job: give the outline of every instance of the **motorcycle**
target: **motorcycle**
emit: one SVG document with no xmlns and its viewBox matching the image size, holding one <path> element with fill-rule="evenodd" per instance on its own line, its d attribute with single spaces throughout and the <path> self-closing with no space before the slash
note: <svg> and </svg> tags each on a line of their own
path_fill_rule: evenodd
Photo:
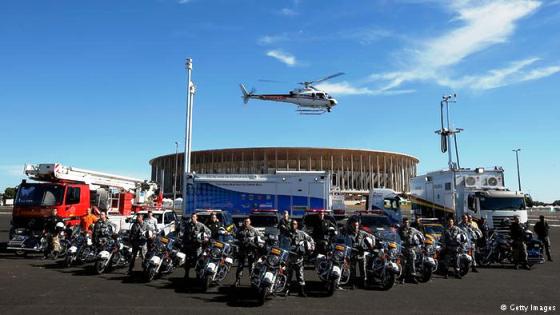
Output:
<svg viewBox="0 0 560 315">
<path fill-rule="evenodd" d="M 526 228 L 525 233 L 525 242 L 527 246 L 528 261 L 529 265 L 539 264 L 543 264 L 545 260 L 544 255 L 544 247 L 543 242 L 534 237 L 533 232 Z"/>
<path fill-rule="evenodd" d="M 105 238 L 101 240 L 101 243 L 99 248 L 100 250 L 97 255 L 95 265 L 95 270 L 97 274 L 101 274 L 112 270 L 116 268 L 127 266 L 131 257 L 132 248 L 124 245 L 123 239 L 121 235 L 115 234 L 109 239 Z"/>
<path fill-rule="evenodd" d="M 366 252 L 365 255 L 365 266 L 367 277 L 366 286 L 376 285 L 381 287 L 382 290 L 388 290 L 392 288 L 395 282 L 396 278 L 400 277 L 402 273 L 402 267 L 400 262 L 401 252 L 400 246 L 397 241 L 396 236 L 391 235 L 391 231 L 384 234 L 377 234 L 376 237 L 378 241 L 376 247 L 372 253 Z"/>
<path fill-rule="evenodd" d="M 283 292 L 286 288 L 288 280 L 288 261 L 290 252 L 279 247 L 274 246 L 269 249 L 267 254 L 256 261 L 251 274 L 251 285 L 257 292 L 260 304 L 263 304 L 267 296 Z"/>
<path fill-rule="evenodd" d="M 437 271 L 438 265 L 437 254 L 439 249 L 437 243 L 433 239 L 428 237 L 424 240 L 423 244 L 416 247 L 417 258 L 415 263 L 416 275 L 416 279 L 420 282 L 427 282 L 431 279 L 433 272 Z"/>
<path fill-rule="evenodd" d="M 513 263 L 513 257 L 511 240 L 505 235 L 494 232 L 489 235 L 484 246 L 477 247 L 477 263 L 481 266 L 488 266 L 495 263 L 502 264 L 509 264 Z"/>
<path fill-rule="evenodd" d="M 74 264 L 81 264 L 91 262 L 95 260 L 96 254 L 93 245 L 91 237 L 88 233 L 81 232 L 76 235 L 70 240 L 70 244 L 68 248 L 64 263 L 64 267 L 69 267 Z"/>
<path fill-rule="evenodd" d="M 48 245 L 46 234 L 43 233 L 42 229 L 37 230 L 28 228 L 16 228 L 13 233 L 14 235 L 10 240 L 7 245 L 7 250 L 13 250 L 17 256 L 25 257 L 29 252 L 40 253 L 44 252 Z"/>
<path fill-rule="evenodd" d="M 186 260 L 186 255 L 178 250 L 176 240 L 172 238 L 159 235 L 161 236 L 156 237 L 151 245 L 151 247 L 146 254 L 143 263 L 144 274 L 147 281 L 151 281 L 158 276 L 171 273 L 178 267 L 183 265 Z"/>
<path fill-rule="evenodd" d="M 341 242 L 336 242 L 328 252 L 326 255 L 318 254 L 316 258 L 316 270 L 322 282 L 326 284 L 327 290 L 329 296 L 333 295 L 337 286 L 346 284 L 350 281 L 351 272 L 350 272 L 352 248 Z"/>
<path fill-rule="evenodd" d="M 209 246 L 204 250 L 199 258 L 195 267 L 197 278 L 201 285 L 202 292 L 205 292 L 211 284 L 217 284 L 224 280 L 230 269 L 233 264 L 233 256 L 234 246 L 230 243 L 216 240 L 212 240 Z"/>
</svg>

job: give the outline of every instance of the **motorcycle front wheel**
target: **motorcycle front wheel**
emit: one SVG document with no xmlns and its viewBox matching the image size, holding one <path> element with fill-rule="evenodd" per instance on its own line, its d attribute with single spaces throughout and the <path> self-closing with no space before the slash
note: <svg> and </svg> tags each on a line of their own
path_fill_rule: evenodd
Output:
<svg viewBox="0 0 560 315">
<path fill-rule="evenodd" d="M 201 291 L 204 292 L 206 292 L 208 289 L 210 285 L 211 279 L 208 275 L 204 275 L 203 278 L 199 279 L 201 287 Z"/>
<path fill-rule="evenodd" d="M 263 288 L 259 288 L 258 291 L 258 299 L 259 305 L 263 305 L 265 302 L 266 297 L 267 293 L 267 289 Z"/>
<path fill-rule="evenodd" d="M 332 296 L 334 293 L 336 289 L 336 281 L 334 280 L 327 282 L 327 296 Z"/>
<path fill-rule="evenodd" d="M 96 273 L 99 275 L 104 273 L 108 262 L 104 260 L 96 260 L 94 268 Z"/>
<path fill-rule="evenodd" d="M 27 256 L 27 252 L 23 250 L 16 250 L 15 252 L 16 256 L 22 257 L 26 257 Z"/>
<path fill-rule="evenodd" d="M 471 264 L 469 261 L 465 260 L 461 260 L 460 267 L 460 276 L 463 277 L 467 274 L 468 274 Z"/>
<path fill-rule="evenodd" d="M 385 272 L 385 273 L 381 280 L 382 289 L 386 291 L 387 290 L 391 289 L 393 287 L 395 280 L 395 274 L 391 272 Z"/>
<path fill-rule="evenodd" d="M 145 274 L 147 282 L 149 282 L 155 279 L 157 273 L 156 268 L 155 266 L 151 265 L 146 269 Z"/>
<path fill-rule="evenodd" d="M 430 280 L 432 276 L 432 268 L 429 266 L 424 266 L 424 267 L 418 280 L 423 283 L 430 281 Z"/>
<path fill-rule="evenodd" d="M 71 267 L 73 260 L 73 255 L 67 254 L 69 255 L 66 255 L 64 262 L 64 267 L 67 267 L 65 268 Z"/>
</svg>

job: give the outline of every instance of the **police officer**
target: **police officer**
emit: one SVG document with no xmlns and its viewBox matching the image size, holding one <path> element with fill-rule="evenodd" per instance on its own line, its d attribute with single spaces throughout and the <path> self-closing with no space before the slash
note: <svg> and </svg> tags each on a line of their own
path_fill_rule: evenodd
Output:
<svg viewBox="0 0 560 315">
<path fill-rule="evenodd" d="M 223 228 L 223 224 L 219 221 L 216 214 L 212 213 L 210 217 L 209 221 L 206 226 L 210 229 L 211 233 L 211 238 L 215 240 L 219 240 L 219 230 Z"/>
<path fill-rule="evenodd" d="M 287 248 L 289 245 L 289 239 L 291 236 L 290 216 L 288 211 L 284 211 L 283 214 L 282 218 L 280 219 L 277 227 L 279 232 L 279 246 L 282 248 Z"/>
<path fill-rule="evenodd" d="M 158 225 L 157 220 L 153 215 L 152 211 L 150 210 L 148 210 L 147 214 L 147 218 L 144 220 L 147 230 L 152 232 L 154 236 L 155 235 L 156 235 L 159 229 L 158 230 Z"/>
<path fill-rule="evenodd" d="M 306 233 L 298 228 L 298 223 L 295 219 L 290 222 L 290 251 L 295 254 L 290 255 L 290 265 L 288 283 L 290 283 L 294 272 L 295 272 L 297 283 L 298 281 L 299 296 L 306 297 L 305 289 L 304 268 L 304 255 L 313 250 L 315 245 L 313 239 Z"/>
<path fill-rule="evenodd" d="M 258 238 L 263 236 L 251 225 L 251 221 L 248 217 L 244 219 L 242 228 L 237 232 L 236 237 L 239 243 L 238 260 L 238 264 L 236 274 L 236 279 L 234 285 L 237 288 L 240 284 L 240 280 L 242 276 L 244 267 L 247 263 L 249 267 L 249 272 L 251 273 L 251 269 L 256 258 L 256 252 L 258 248 Z"/>
<path fill-rule="evenodd" d="M 135 221 L 132 226 L 130 230 L 130 239 L 132 247 L 132 254 L 129 265 L 128 274 L 131 275 L 134 267 L 136 258 L 139 252 L 142 259 L 144 259 L 146 251 L 146 239 L 147 226 L 144 220 L 143 215 L 138 214 Z"/>
<path fill-rule="evenodd" d="M 402 221 L 402 226 L 399 228 L 398 233 L 401 239 L 403 247 L 404 268 L 403 272 L 402 283 L 406 281 L 417 284 L 415 268 L 416 256 L 415 247 L 420 244 L 417 243 L 423 239 L 422 234 L 415 228 L 410 225 L 409 219 L 406 216 Z"/>
<path fill-rule="evenodd" d="M 198 258 L 201 251 L 202 246 L 205 239 L 201 237 L 205 234 L 209 237 L 211 232 L 204 224 L 198 221 L 198 217 L 196 213 L 192 213 L 189 221 L 185 224 L 183 236 L 183 250 L 187 257 L 184 266 L 185 272 L 184 279 L 187 280 L 189 279 L 189 273 L 190 269 L 196 265 L 196 261 Z"/>
<path fill-rule="evenodd" d="M 317 225 L 313 231 L 313 238 L 317 246 L 316 254 L 326 254 L 330 242 L 331 234 L 336 231 L 336 227 L 334 223 L 329 220 L 325 219 L 325 213 L 321 211 L 318 215 L 318 221 Z"/>
<path fill-rule="evenodd" d="M 442 244 L 443 250 L 445 254 L 444 265 L 444 276 L 447 280 L 449 268 L 452 262 L 454 263 L 453 267 L 455 272 L 455 277 L 461 280 L 460 269 L 460 261 L 458 256 L 458 252 L 460 244 L 458 238 L 461 233 L 462 233 L 461 229 L 454 224 L 454 219 L 450 217 L 442 238 Z"/>
<path fill-rule="evenodd" d="M 539 220 L 534 226 L 534 230 L 537 235 L 538 239 L 543 243 L 547 257 L 548 261 L 552 261 L 552 260 L 550 252 L 550 243 L 549 232 L 550 228 L 548 222 L 545 221 L 545 217 L 542 215 L 540 215 Z"/>
<path fill-rule="evenodd" d="M 365 251 L 372 251 L 375 245 L 375 237 L 372 235 L 360 229 L 360 224 L 357 220 L 353 220 L 350 224 L 346 232 L 346 236 L 350 239 L 352 248 L 354 249 L 351 259 L 351 271 L 352 289 L 356 286 L 357 282 L 357 278 L 356 265 L 357 264 L 360 271 L 360 275 L 363 280 L 364 285 L 367 280 L 367 274 L 365 268 L 365 257 L 364 255 Z"/>
<path fill-rule="evenodd" d="M 472 252 L 472 272 L 478 273 L 476 266 L 476 256 L 475 258 L 476 250 L 476 243 L 478 239 L 482 236 L 482 233 L 478 227 L 478 225 L 472 219 L 472 217 L 470 217 L 466 214 L 462 215 L 462 220 L 459 226 L 462 230 L 466 232 L 471 242 Z"/>
<path fill-rule="evenodd" d="M 100 213 L 100 217 L 99 220 L 95 223 L 93 231 L 93 242 L 96 246 L 100 245 L 100 242 L 102 239 L 111 237 L 113 234 L 113 228 L 112 224 L 108 221 L 107 214 L 104 210 Z"/>
<path fill-rule="evenodd" d="M 57 226 L 60 223 L 64 224 L 62 219 L 57 214 L 57 210 L 55 207 L 52 211 L 50 216 L 45 219 L 44 227 L 44 231 L 47 235 L 48 245 L 44 251 L 44 255 L 43 259 L 48 258 L 49 254 L 52 252 L 55 259 L 60 249 L 60 244 L 58 238 L 58 230 Z"/>
<path fill-rule="evenodd" d="M 528 258 L 527 247 L 525 243 L 525 230 L 519 221 L 519 217 L 515 216 L 513 221 L 510 226 L 510 237 L 512 241 L 512 247 L 514 263 L 514 269 L 518 269 L 518 266 L 521 264 L 525 269 L 529 270 Z"/>
</svg>

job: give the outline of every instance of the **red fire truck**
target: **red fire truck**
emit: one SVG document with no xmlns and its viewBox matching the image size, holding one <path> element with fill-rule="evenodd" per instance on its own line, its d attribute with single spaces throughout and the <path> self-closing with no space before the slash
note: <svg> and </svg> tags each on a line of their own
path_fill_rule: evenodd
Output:
<svg viewBox="0 0 560 315">
<path fill-rule="evenodd" d="M 43 219 L 51 214 L 53 209 L 57 209 L 57 215 L 65 219 L 67 225 L 74 225 L 79 224 L 81 216 L 85 215 L 88 208 L 95 206 L 113 216 L 126 216 L 141 209 L 150 208 L 161 208 L 161 196 L 155 183 L 128 177 L 77 168 L 56 163 L 48 164 L 25 165 L 24 172 L 34 182 L 22 181 L 18 188 L 13 210 L 12 229 L 28 226 L 31 219 L 39 225 Z"/>
</svg>

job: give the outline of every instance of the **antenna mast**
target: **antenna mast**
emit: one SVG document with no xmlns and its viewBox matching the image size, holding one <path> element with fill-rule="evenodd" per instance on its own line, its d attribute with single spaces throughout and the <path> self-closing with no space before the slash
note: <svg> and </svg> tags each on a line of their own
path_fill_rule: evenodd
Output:
<svg viewBox="0 0 560 315">
<path fill-rule="evenodd" d="M 458 128 L 454 129 L 451 124 L 450 121 L 449 103 L 456 103 L 456 94 L 451 95 L 447 95 L 442 97 L 442 101 L 440 103 L 440 111 L 441 129 L 434 132 L 441 136 L 441 149 L 442 153 L 448 153 L 448 165 L 450 170 L 458 169 L 460 168 L 459 159 L 459 153 L 457 141 L 457 134 L 464 130 L 462 128 Z M 453 162 L 453 155 L 451 150 L 452 146 L 452 138 L 453 138 L 457 162 Z"/>
</svg>

